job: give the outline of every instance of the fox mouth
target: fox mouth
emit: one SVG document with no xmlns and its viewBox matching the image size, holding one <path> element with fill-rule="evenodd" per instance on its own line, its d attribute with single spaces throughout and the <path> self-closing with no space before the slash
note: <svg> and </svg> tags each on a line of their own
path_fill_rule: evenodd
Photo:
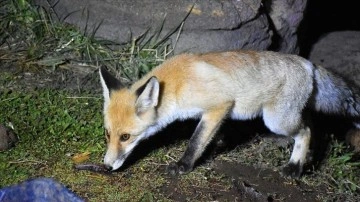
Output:
<svg viewBox="0 0 360 202">
<path fill-rule="evenodd" d="M 122 157 L 116 160 L 115 161 L 112 166 L 111 169 L 111 171 L 115 171 L 119 169 L 123 164 L 125 160 L 125 159 L 126 158 Z"/>
</svg>

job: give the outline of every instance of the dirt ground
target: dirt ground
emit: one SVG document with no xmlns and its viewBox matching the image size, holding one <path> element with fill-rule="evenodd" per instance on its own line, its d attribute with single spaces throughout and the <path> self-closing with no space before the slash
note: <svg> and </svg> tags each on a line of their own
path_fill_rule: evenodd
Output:
<svg viewBox="0 0 360 202">
<path fill-rule="evenodd" d="M 198 187 L 194 186 L 192 191 L 183 192 L 181 185 L 176 177 L 167 176 L 168 184 L 160 188 L 160 193 L 175 201 L 189 201 L 196 200 L 202 195 L 206 195 L 214 201 L 317 201 L 319 195 L 327 194 L 324 187 L 309 187 L 296 180 L 287 179 L 281 176 L 279 171 L 259 167 L 259 168 L 233 162 L 229 162 L 221 160 L 215 160 L 209 163 L 212 173 L 216 175 L 222 175 L 229 182 L 230 186 L 214 180 L 213 185 L 208 188 Z M 4 67 L 3 65 L 0 69 L 0 75 L 12 75 L 16 77 L 13 83 L 4 83 L 0 85 L 0 90 L 8 89 L 19 90 L 23 90 L 43 88 L 52 88 L 55 90 L 64 89 L 72 91 L 89 91 L 97 95 L 101 95 L 101 89 L 98 76 L 98 72 L 94 69 L 83 71 L 71 71 L 59 68 L 57 71 L 24 71 L 13 66 Z M 165 174 L 165 167 L 158 171 Z M 210 184 L 212 183 L 210 177 Z"/>
<path fill-rule="evenodd" d="M 319 193 L 321 196 L 321 191 L 310 188 L 295 181 L 288 180 L 280 176 L 279 172 L 268 169 L 254 168 L 254 167 L 236 163 L 231 163 L 224 161 L 214 161 L 211 166 L 214 170 L 215 174 L 221 175 L 225 175 L 227 180 L 231 181 L 231 185 L 230 189 L 222 189 L 223 187 L 216 182 L 209 188 L 196 187 L 191 193 L 182 193 L 176 178 L 171 178 L 169 186 L 163 187 L 161 188 L 165 195 L 169 196 L 176 201 L 188 201 L 193 198 L 195 199 L 200 195 L 207 195 L 215 201 L 276 201 L 316 201 Z"/>
</svg>

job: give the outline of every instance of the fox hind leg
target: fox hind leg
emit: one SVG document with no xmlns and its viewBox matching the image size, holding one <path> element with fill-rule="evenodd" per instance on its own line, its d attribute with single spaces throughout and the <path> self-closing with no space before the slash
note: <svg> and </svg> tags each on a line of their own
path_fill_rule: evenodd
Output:
<svg viewBox="0 0 360 202">
<path fill-rule="evenodd" d="M 297 135 L 295 135 L 294 139 L 295 141 L 290 159 L 288 163 L 283 169 L 283 173 L 285 176 L 294 177 L 300 177 L 302 173 L 303 169 L 303 166 L 306 161 L 306 157 L 309 150 L 310 140 L 311 134 L 310 129 L 309 127 L 305 127 L 301 129 L 300 129 Z"/>
<path fill-rule="evenodd" d="M 301 106 L 299 107 L 289 106 L 292 108 L 287 108 L 286 105 L 278 105 L 275 106 L 264 108 L 263 113 L 263 117 L 265 124 L 272 132 L 283 135 L 290 136 L 294 138 L 295 142 L 291 156 L 288 164 L 284 166 L 282 173 L 286 176 L 293 177 L 300 177 L 302 173 L 307 154 L 309 150 L 311 133 L 309 127 L 304 123 L 303 118 L 304 115 Z"/>
</svg>

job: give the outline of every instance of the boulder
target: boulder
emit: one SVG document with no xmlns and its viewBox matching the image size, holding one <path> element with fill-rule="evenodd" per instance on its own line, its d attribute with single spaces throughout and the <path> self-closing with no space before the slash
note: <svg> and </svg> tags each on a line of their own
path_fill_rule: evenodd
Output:
<svg viewBox="0 0 360 202">
<path fill-rule="evenodd" d="M 322 36 L 313 46 L 309 56 L 309 59 L 316 64 L 318 64 L 344 77 L 351 82 L 355 83 L 356 85 L 360 87 L 360 31 L 339 31 L 335 32 L 328 33 Z"/>
<path fill-rule="evenodd" d="M 18 140 L 17 136 L 14 133 L 11 129 L 6 127 L 1 124 L 0 125 L 0 152 L 5 151 L 9 149 L 15 145 L 15 144 Z"/>
<path fill-rule="evenodd" d="M 275 37 L 275 42 L 273 43 L 274 49 L 280 52 L 287 53 L 293 53 L 298 54 L 299 52 L 298 42 L 298 38 L 297 34 L 300 23 L 302 21 L 307 2 L 307 0 L 268 0 L 270 1 L 265 1 L 269 16 L 274 27 Z"/>
<path fill-rule="evenodd" d="M 318 64 L 343 77 L 357 88 L 360 88 L 360 31 L 339 31 L 335 32 L 328 33 L 322 36 L 313 46 L 309 56 L 309 59 L 316 64 Z M 360 124 L 358 121 L 355 127 L 348 131 L 345 137 L 346 143 L 350 145 L 354 150 L 354 152 L 360 153 Z"/>
<path fill-rule="evenodd" d="M 248 49 L 261 50 L 268 49 L 272 42 L 273 24 L 278 31 L 274 30 L 280 38 L 286 37 L 278 48 L 284 52 L 293 52 L 297 49 L 296 29 L 302 18 L 302 14 L 306 0 L 295 1 L 291 0 L 269 0 L 265 10 L 261 0 L 224 0 L 220 1 L 208 0 L 149 0 L 145 1 L 139 0 L 89 0 L 85 1 L 75 0 L 32 0 L 37 4 L 43 6 L 56 14 L 59 18 L 67 23 L 74 24 L 90 35 L 96 29 L 96 36 L 122 43 L 126 43 L 150 30 L 149 35 L 155 34 L 161 30 L 161 36 L 171 33 L 182 25 L 179 37 L 176 32 L 170 38 L 174 47 L 175 54 L 183 52 L 202 52 L 241 49 Z M 266 10 L 270 12 L 270 18 L 274 22 L 269 22 Z"/>
<path fill-rule="evenodd" d="M 345 137 L 345 141 L 350 147 L 353 148 L 354 152 L 360 154 L 360 129 L 355 128 L 357 129 L 352 129 L 348 131 Z"/>
</svg>

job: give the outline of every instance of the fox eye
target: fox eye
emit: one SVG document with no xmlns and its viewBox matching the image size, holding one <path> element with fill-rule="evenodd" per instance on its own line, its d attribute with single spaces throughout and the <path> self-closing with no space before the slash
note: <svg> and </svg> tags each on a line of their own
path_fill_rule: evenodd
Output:
<svg viewBox="0 0 360 202">
<path fill-rule="evenodd" d="M 121 141 L 123 142 L 126 141 L 130 138 L 130 134 L 126 133 L 122 134 L 121 133 L 120 140 Z"/>
<path fill-rule="evenodd" d="M 108 130 L 106 128 L 105 131 L 104 131 L 106 139 L 109 140 L 110 139 L 110 135 Z"/>
</svg>

